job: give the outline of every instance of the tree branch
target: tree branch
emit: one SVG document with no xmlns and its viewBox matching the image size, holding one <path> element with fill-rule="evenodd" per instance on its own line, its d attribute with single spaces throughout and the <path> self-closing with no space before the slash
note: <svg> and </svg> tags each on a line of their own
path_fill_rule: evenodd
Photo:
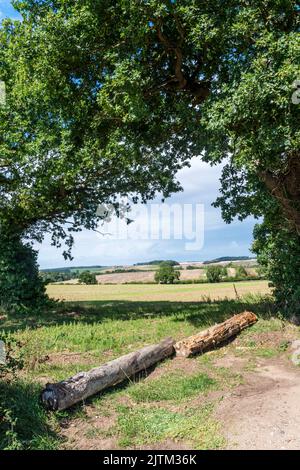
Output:
<svg viewBox="0 0 300 470">
<path fill-rule="evenodd" d="M 183 55 L 181 47 L 183 42 L 183 38 L 181 36 L 180 44 L 173 44 L 163 32 L 163 25 L 160 18 L 157 22 L 156 21 L 157 25 L 156 29 L 158 37 L 160 41 L 164 46 L 167 51 L 175 54 L 175 59 L 174 68 L 176 81 L 178 82 L 178 89 L 184 89 L 187 84 L 187 80 L 183 73 L 182 69 L 183 59 Z"/>
<path fill-rule="evenodd" d="M 204 101 L 210 93 L 210 83 L 207 81 L 197 81 L 197 77 L 201 70 L 202 61 L 200 57 L 195 65 L 195 69 L 190 77 L 186 75 L 183 70 L 184 56 L 183 51 L 183 47 L 185 39 L 185 31 L 177 15 L 175 13 L 173 17 L 175 21 L 176 28 L 179 34 L 179 39 L 175 42 L 170 39 L 163 31 L 163 23 L 161 18 L 153 20 L 158 37 L 159 40 L 164 47 L 166 52 L 173 57 L 174 65 L 174 76 L 173 76 L 160 86 L 166 89 L 170 92 L 185 91 L 189 93 L 194 97 L 193 104 L 198 104 Z"/>
</svg>

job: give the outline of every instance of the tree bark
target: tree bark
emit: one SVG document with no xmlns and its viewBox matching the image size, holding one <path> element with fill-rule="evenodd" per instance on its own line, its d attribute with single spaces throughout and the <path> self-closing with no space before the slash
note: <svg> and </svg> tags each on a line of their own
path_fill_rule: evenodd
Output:
<svg viewBox="0 0 300 470">
<path fill-rule="evenodd" d="M 282 208 L 283 214 L 288 221 L 291 227 L 300 235 L 300 151 L 295 151 L 291 152 L 286 162 L 286 167 L 276 174 L 274 172 L 267 170 L 259 173 L 260 178 L 265 184 L 272 196 L 276 198 Z"/>
<path fill-rule="evenodd" d="M 254 313 L 245 311 L 243 313 L 236 315 L 222 323 L 216 325 L 193 336 L 184 339 L 176 343 L 174 347 L 177 356 L 185 357 L 189 357 L 197 353 L 202 353 L 213 348 L 239 333 L 244 329 L 253 324 L 258 320 Z"/>
<path fill-rule="evenodd" d="M 174 354 L 174 345 L 175 341 L 171 338 L 167 338 L 158 344 L 145 347 L 137 351 L 133 352 L 86 372 L 81 372 L 66 380 L 55 384 L 47 384 L 41 395 L 42 402 L 47 409 L 54 410 L 63 410 L 107 388 L 117 384 L 133 376 L 140 371 L 145 370 L 162 360 Z"/>
</svg>

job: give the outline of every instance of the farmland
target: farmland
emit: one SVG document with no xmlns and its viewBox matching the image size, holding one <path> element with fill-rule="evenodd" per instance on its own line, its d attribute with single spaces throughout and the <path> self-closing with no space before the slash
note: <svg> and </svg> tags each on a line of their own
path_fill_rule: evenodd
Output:
<svg viewBox="0 0 300 470">
<path fill-rule="evenodd" d="M 254 294 L 265 294 L 270 293 L 267 281 L 246 281 L 233 284 L 229 282 L 216 284 L 158 285 L 160 284 L 108 285 L 93 285 L 89 286 L 79 285 L 49 285 L 47 291 L 50 297 L 58 300 L 91 302 L 105 300 L 149 301 L 169 301 L 184 302 L 201 301 L 205 296 L 209 296 L 213 299 L 224 298 L 226 297 L 232 299 L 236 298 L 236 292 L 241 296 L 251 293 Z"/>
<path fill-rule="evenodd" d="M 142 264 L 129 266 L 93 267 L 79 267 L 67 268 L 67 271 L 73 274 L 72 279 L 65 281 L 66 284 L 77 284 L 79 279 L 75 278 L 82 272 L 87 270 L 96 275 L 97 282 L 100 284 L 119 284 L 142 283 L 155 283 L 155 272 L 158 270 L 159 262 L 156 264 Z M 245 274 L 251 278 L 259 277 L 256 259 L 244 260 L 234 261 L 229 263 L 225 261 L 221 262 L 208 262 L 205 264 L 202 262 L 187 262 L 177 263 L 176 268 L 180 273 L 180 282 L 205 282 L 206 278 L 206 270 L 209 265 L 216 265 L 222 267 L 227 274 L 228 280 L 234 278 L 237 274 L 237 268 L 242 267 L 245 269 Z M 47 272 L 58 273 L 58 268 Z M 64 273 L 64 268 L 61 268 L 61 272 Z"/>
</svg>

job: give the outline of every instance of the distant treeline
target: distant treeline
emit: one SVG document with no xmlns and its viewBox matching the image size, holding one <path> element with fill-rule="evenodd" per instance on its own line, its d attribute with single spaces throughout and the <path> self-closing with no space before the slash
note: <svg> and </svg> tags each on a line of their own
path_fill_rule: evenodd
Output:
<svg viewBox="0 0 300 470">
<path fill-rule="evenodd" d="M 72 272 L 76 271 L 89 270 L 94 269 L 92 270 L 98 269 L 102 269 L 106 267 L 104 266 L 99 265 L 95 265 L 93 266 L 85 266 L 65 267 L 55 268 L 41 269 L 40 272 L 43 273 L 57 272 L 64 273 Z"/>
<path fill-rule="evenodd" d="M 67 280 L 77 279 L 79 275 L 79 271 L 64 270 L 66 271 L 40 271 L 40 275 L 43 280 L 46 284 L 60 282 L 69 281 Z"/>
<path fill-rule="evenodd" d="M 242 261 L 247 261 L 255 259 L 248 256 L 233 257 L 233 256 L 231 257 L 222 257 L 211 260 L 205 261 L 203 263 L 204 265 L 216 263 L 223 262 Z"/>
<path fill-rule="evenodd" d="M 130 273 L 137 273 L 148 272 L 148 270 L 144 269 L 145 270 L 141 269 L 129 268 L 128 269 L 122 268 L 118 268 L 116 269 L 111 270 L 107 271 L 103 271 L 96 274 L 99 275 L 115 274 Z"/>
<path fill-rule="evenodd" d="M 179 262 L 172 260 L 151 260 L 153 261 L 145 262 L 135 263 L 134 266 L 154 265 L 160 265 L 162 263 L 169 263 L 167 264 L 175 266 L 179 265 Z"/>
<path fill-rule="evenodd" d="M 234 283 L 239 282 L 254 281 L 267 280 L 267 278 L 263 276 L 252 276 L 250 275 L 246 277 L 226 277 L 222 278 L 221 282 L 224 283 Z M 173 285 L 184 284 L 182 285 L 197 284 L 208 284 L 208 280 L 205 278 L 201 279 L 195 279 L 175 280 L 173 284 Z M 153 285 L 158 283 L 154 281 L 153 281 L 129 281 L 121 283 L 124 285 L 137 285 L 146 284 Z M 115 285 L 117 284 L 113 283 L 106 282 L 105 285 Z"/>
</svg>

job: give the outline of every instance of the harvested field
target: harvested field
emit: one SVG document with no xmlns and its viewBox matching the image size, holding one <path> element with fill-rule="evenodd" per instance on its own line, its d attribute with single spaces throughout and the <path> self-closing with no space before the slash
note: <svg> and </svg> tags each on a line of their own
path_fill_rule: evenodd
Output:
<svg viewBox="0 0 300 470">
<path fill-rule="evenodd" d="M 103 284 L 121 284 L 134 282 L 141 283 L 154 282 L 155 271 L 154 269 L 147 271 L 136 272 L 118 273 L 110 273 L 108 272 L 105 274 L 97 276 L 98 283 Z M 192 270 L 180 270 L 180 280 L 191 280 L 205 278 L 205 269 L 196 269 Z"/>
<path fill-rule="evenodd" d="M 157 284 L 117 285 L 49 285 L 47 289 L 49 296 L 55 299 L 70 301 L 86 301 L 109 300 L 144 301 L 165 301 L 188 302 L 201 301 L 204 297 L 208 296 L 212 299 L 220 299 L 226 297 L 230 299 L 236 298 L 236 291 L 239 296 L 250 294 L 266 294 L 270 293 L 267 281 L 244 281 L 233 284 L 229 282 L 216 284 L 193 284 L 161 285 Z"/>
</svg>

